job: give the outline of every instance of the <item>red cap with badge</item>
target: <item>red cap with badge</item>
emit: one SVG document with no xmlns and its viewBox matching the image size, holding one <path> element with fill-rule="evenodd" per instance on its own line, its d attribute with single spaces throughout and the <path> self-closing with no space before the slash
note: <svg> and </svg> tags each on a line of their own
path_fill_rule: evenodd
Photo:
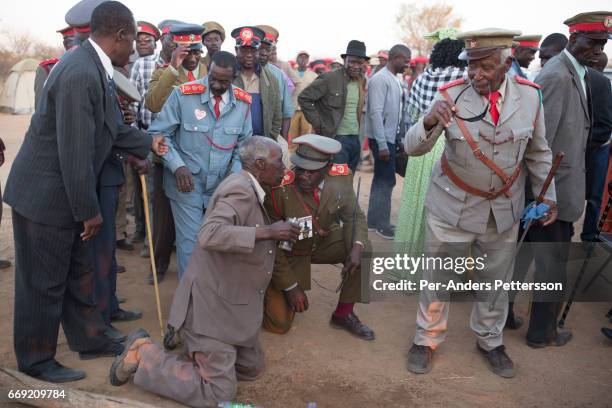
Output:
<svg viewBox="0 0 612 408">
<path fill-rule="evenodd" d="M 569 27 L 570 34 L 577 33 L 583 34 L 588 37 L 594 39 L 607 40 L 612 38 L 612 11 L 597 11 L 595 12 L 591 12 L 581 13 L 562 22 Z"/>
<path fill-rule="evenodd" d="M 259 48 L 262 41 L 265 37 L 265 32 L 258 27 L 250 26 L 244 26 L 235 29 L 231 32 L 231 36 L 236 40 L 236 46 L 241 47 L 246 47 Z"/>
<path fill-rule="evenodd" d="M 151 23 L 144 21 L 138 21 L 137 24 L 137 33 L 140 34 L 142 33 L 150 35 L 154 37 L 155 41 L 158 41 L 161 36 L 161 34 L 159 30 L 156 26 Z"/>
</svg>

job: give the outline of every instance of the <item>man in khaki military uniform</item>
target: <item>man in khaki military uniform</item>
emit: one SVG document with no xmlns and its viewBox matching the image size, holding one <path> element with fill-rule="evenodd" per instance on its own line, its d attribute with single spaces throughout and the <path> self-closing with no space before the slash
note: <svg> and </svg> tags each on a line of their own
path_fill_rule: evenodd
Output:
<svg viewBox="0 0 612 408">
<path fill-rule="evenodd" d="M 368 243 L 366 217 L 358 206 L 355 212 L 355 195 L 350 170 L 346 164 L 331 164 L 332 156 L 341 150 L 341 144 L 336 140 L 322 136 L 310 134 L 295 138 L 294 143 L 299 147 L 289 160 L 296 166 L 293 171 L 287 172 L 281 186 L 273 189 L 266 196 L 266 208 L 273 221 L 296 218 L 301 230 L 300 239 L 289 249 L 277 249 L 273 275 L 264 300 L 264 328 L 275 333 L 284 334 L 290 329 L 296 313 L 308 310 L 308 300 L 304 291 L 311 288 L 311 264 L 330 264 L 343 263 L 344 282 L 337 307 L 332 315 L 330 323 L 333 327 L 344 329 L 362 340 L 374 340 L 374 332 L 360 321 L 353 311 L 354 302 L 362 302 L 361 281 L 361 253 Z M 338 219 L 342 221 L 342 227 L 338 223 Z"/>
<path fill-rule="evenodd" d="M 204 30 L 202 36 L 202 41 L 207 50 L 207 54 L 202 60 L 207 67 L 210 66 L 211 61 L 214 54 L 221 49 L 221 46 L 225 39 L 225 31 L 223 27 L 218 23 L 214 21 L 208 21 L 202 24 Z"/>
<path fill-rule="evenodd" d="M 463 33 L 458 37 L 465 40 L 466 48 L 459 58 L 467 59 L 469 80 L 460 79 L 440 87 L 429 112 L 408 131 L 405 140 L 406 153 L 413 156 L 423 155 L 430 151 L 444 131 L 446 142 L 444 153 L 434 167 L 425 203 L 427 228 L 426 240 L 427 256 L 464 258 L 469 254 L 472 258 L 484 257 L 484 268 L 474 268 L 476 281 L 493 285 L 496 280 L 505 280 L 512 263 L 521 214 L 524 206 L 526 181 L 529 176 L 534 196 L 538 196 L 551 167 L 552 155 L 545 138 L 545 127 L 538 86 L 522 78 L 506 75 L 512 63 L 510 51 L 513 37 L 521 33 L 496 28 Z M 408 360 L 408 370 L 417 373 L 427 373 L 431 368 L 433 352 L 445 339 L 449 309 L 448 291 L 422 290 L 417 313 L 417 330 Z M 514 377 L 514 366 L 504 349 L 502 335 L 508 307 L 507 293 L 503 292 L 490 311 L 491 301 L 474 302 L 470 324 L 477 337 L 477 349 L 484 355 L 491 370 L 502 377 Z M 454 270 L 446 272 L 432 268 L 422 270 L 422 280 L 445 283 L 458 277 Z M 554 184 L 550 184 L 545 200 L 552 208 L 544 221 L 547 225 L 556 219 Z M 493 299 L 492 291 L 479 293 L 486 299 Z"/>
<path fill-rule="evenodd" d="M 201 58 L 202 50 L 203 46 L 202 41 L 202 33 L 204 29 L 201 25 L 178 23 L 172 25 L 170 32 L 173 42 L 178 45 L 173 51 L 170 63 L 158 67 L 153 73 L 145 99 L 145 106 L 152 112 L 156 113 L 160 112 L 165 102 L 174 88 L 188 82 L 203 78 L 207 75 L 207 65 Z"/>
</svg>

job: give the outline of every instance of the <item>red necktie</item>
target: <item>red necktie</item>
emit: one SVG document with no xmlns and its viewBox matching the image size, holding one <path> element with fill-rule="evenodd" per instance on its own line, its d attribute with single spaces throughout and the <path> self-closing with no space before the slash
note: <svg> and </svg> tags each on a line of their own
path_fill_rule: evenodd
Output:
<svg viewBox="0 0 612 408">
<path fill-rule="evenodd" d="M 317 206 L 320 204 L 320 199 L 319 195 L 320 191 L 320 188 L 316 187 L 315 187 L 313 191 L 313 197 L 315 202 Z"/>
<path fill-rule="evenodd" d="M 189 81 L 195 81 L 196 79 L 192 71 L 188 71 L 187 76 Z"/>
<path fill-rule="evenodd" d="M 214 112 L 217 119 L 220 117 L 220 102 L 222 98 L 220 95 L 215 95 L 214 97 L 215 101 L 214 106 Z"/>
<path fill-rule="evenodd" d="M 489 94 L 490 106 L 491 104 L 489 111 L 490 114 L 494 124 L 497 125 L 499 117 L 499 111 L 497 107 L 497 102 L 501 94 L 498 90 Z"/>
</svg>

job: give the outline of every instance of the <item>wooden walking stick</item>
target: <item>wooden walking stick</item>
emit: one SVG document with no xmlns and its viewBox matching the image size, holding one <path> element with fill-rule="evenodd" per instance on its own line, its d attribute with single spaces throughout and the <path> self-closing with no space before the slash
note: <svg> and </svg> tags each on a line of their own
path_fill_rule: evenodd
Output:
<svg viewBox="0 0 612 408">
<path fill-rule="evenodd" d="M 554 157 L 551 168 L 544 182 L 539 195 L 536 200 L 536 206 L 544 201 L 546 193 L 565 155 L 565 152 L 558 152 Z M 531 218 L 527 223 L 521 236 L 515 248 L 513 259 L 517 258 L 520 252 L 522 245 L 531 226 L 533 221 Z M 504 283 L 508 283 L 512 278 L 514 269 L 513 268 L 514 263 L 510 262 L 504 278 Z M 489 306 L 489 311 L 493 311 L 498 299 L 502 292 L 498 290 L 494 295 L 492 302 Z"/>
<path fill-rule="evenodd" d="M 161 306 L 157 276 L 152 235 L 149 208 L 148 195 L 145 177 L 144 174 L 140 174 L 140 179 L 144 204 L 144 210 L 145 216 L 147 237 L 149 245 L 149 249 L 153 278 L 158 318 L 160 327 L 161 336 L 163 340 L 164 335 L 163 322 L 161 310 Z"/>
</svg>

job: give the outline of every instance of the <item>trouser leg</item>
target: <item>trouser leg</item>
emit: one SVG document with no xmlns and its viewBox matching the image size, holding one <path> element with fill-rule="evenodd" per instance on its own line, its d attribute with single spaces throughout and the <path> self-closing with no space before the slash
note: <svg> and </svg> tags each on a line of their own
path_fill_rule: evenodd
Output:
<svg viewBox="0 0 612 408">
<path fill-rule="evenodd" d="M 290 329 L 296 313 L 294 312 L 286 299 L 285 295 L 282 290 L 277 290 L 271 283 L 267 288 L 264 300 L 264 308 L 263 327 L 268 331 L 279 334 L 286 334 Z"/>
<path fill-rule="evenodd" d="M 175 231 L 174 220 L 171 207 L 170 202 L 164 191 L 163 182 L 163 176 L 164 168 L 162 164 L 156 163 L 153 166 L 153 238 L 155 255 L 156 267 L 158 273 L 163 274 L 167 271 L 169 264 L 175 240 Z"/>
<path fill-rule="evenodd" d="M 196 245 L 197 235 L 202 225 L 204 212 L 203 208 L 183 202 L 170 199 L 175 227 L 176 235 L 177 257 L 177 261 L 179 280 L 183 275 L 189 261 L 194 246 Z"/>
<path fill-rule="evenodd" d="M 545 283 L 560 283 L 565 287 L 567 278 L 566 273 L 567 256 L 572 232 L 572 222 L 557 221 L 548 226 L 533 225 L 528 233 L 531 241 L 536 249 L 535 254 L 535 269 L 534 282 Z M 559 300 L 564 293 L 544 292 L 534 292 L 534 296 L 527 335 L 527 340 L 532 342 L 539 343 L 550 341 L 557 335 L 557 319 L 563 302 Z"/>
<path fill-rule="evenodd" d="M 379 158 L 379 148 L 377 142 L 373 139 L 369 139 L 369 144 L 374 160 L 374 176 L 372 181 L 369 202 L 367 220 L 368 218 L 368 225 L 375 228 L 384 228 L 390 226 L 390 217 L 392 196 L 392 192 L 396 182 L 395 175 L 395 145 L 387 142 L 387 147 L 389 151 L 389 157 L 388 161 L 384 161 Z"/>
<path fill-rule="evenodd" d="M 361 146 L 358 135 L 344 135 L 340 136 L 336 136 L 336 140 L 340 142 L 342 147 L 340 152 L 336 155 L 334 155 L 333 162 L 340 164 L 347 164 L 352 172 L 355 173 L 360 160 Z"/>
<path fill-rule="evenodd" d="M 491 350 L 503 344 L 503 331 L 508 313 L 508 292 L 498 288 L 499 296 L 492 306 L 493 297 L 496 291 L 494 290 L 496 281 L 510 281 L 514 268 L 514 255 L 519 227 L 518 223 L 508 230 L 498 234 L 495 219 L 491 216 L 485 233 L 478 236 L 475 243 L 471 248 L 471 256 L 475 259 L 484 259 L 484 267 L 481 271 L 477 268 L 473 269 L 476 281 L 480 283 L 489 284 L 492 291 L 478 292 L 481 296 L 486 293 L 491 295 L 490 299 L 481 298 L 474 301 L 469 325 L 476 335 L 478 343 L 484 350 Z"/>
<path fill-rule="evenodd" d="M 434 349 L 445 340 L 447 331 L 449 311 L 449 293 L 445 290 L 436 290 L 429 285 L 420 290 L 416 321 L 416 331 L 413 344 L 428 346 Z M 453 256 L 451 257 L 466 256 L 471 244 L 475 238 L 475 234 L 460 230 L 448 224 L 439 218 L 426 212 L 426 256 L 430 258 Z M 422 268 L 421 280 L 434 284 L 438 282 L 445 284 L 450 280 L 456 278 L 453 271 L 449 272 L 432 268 Z"/>
<path fill-rule="evenodd" d="M 589 241 L 593 240 L 596 234 L 599 219 L 608 167 L 609 153 L 609 145 L 591 147 L 587 148 L 586 158 L 585 162 L 586 166 L 586 205 L 583 229 L 581 236 L 581 241 Z"/>
</svg>

